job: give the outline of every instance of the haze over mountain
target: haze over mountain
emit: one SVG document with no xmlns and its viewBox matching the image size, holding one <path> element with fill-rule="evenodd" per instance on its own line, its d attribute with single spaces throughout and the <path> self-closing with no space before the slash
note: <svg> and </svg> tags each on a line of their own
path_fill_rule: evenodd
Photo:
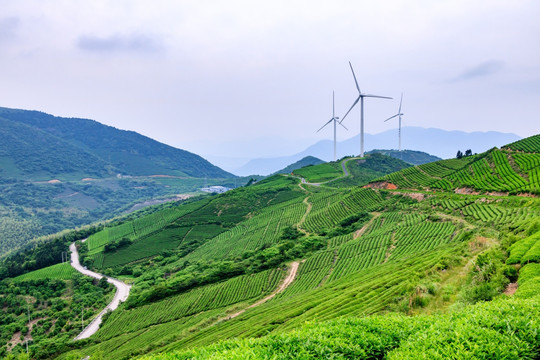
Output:
<svg viewBox="0 0 540 360">
<path fill-rule="evenodd" d="M 521 139 L 518 135 L 493 131 L 481 132 L 448 131 L 434 128 L 408 127 L 402 127 L 403 148 L 425 152 L 441 158 L 454 158 L 458 150 L 464 151 L 470 149 L 475 153 L 479 153 L 501 144 L 509 143 Z M 235 169 L 226 168 L 230 171 L 238 175 L 259 174 L 264 175 L 272 173 L 307 156 L 313 156 L 326 161 L 331 161 L 333 144 L 332 140 L 321 140 L 298 153 L 288 156 L 273 157 L 252 159 L 242 166 Z M 396 149 L 398 141 L 397 136 L 397 128 L 380 133 L 365 135 L 365 146 L 366 151 L 377 149 Z M 337 143 L 337 154 L 338 158 L 359 153 L 359 135 Z M 215 159 L 216 163 L 220 164 L 219 159 Z"/>
</svg>

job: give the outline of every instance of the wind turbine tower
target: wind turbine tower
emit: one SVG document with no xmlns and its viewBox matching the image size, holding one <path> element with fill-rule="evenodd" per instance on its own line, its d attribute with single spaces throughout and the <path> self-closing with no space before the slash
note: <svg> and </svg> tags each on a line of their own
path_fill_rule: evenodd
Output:
<svg viewBox="0 0 540 360">
<path fill-rule="evenodd" d="M 360 137 L 360 157 L 364 157 L 364 98 L 373 97 L 371 98 L 393 99 L 390 97 L 388 97 L 370 94 L 362 93 L 359 87 L 353 68 L 351 63 L 349 62 L 350 67 L 353 75 L 356 87 L 358 91 L 358 96 L 350 108 L 340 121 L 340 125 L 344 121 L 346 117 L 349 113 L 356 105 L 360 100 L 360 124 L 361 128 Z"/>
<path fill-rule="evenodd" d="M 333 111 L 332 118 L 327 122 L 318 130 L 316 131 L 318 132 L 333 121 L 334 123 L 334 160 L 335 162 L 337 158 L 336 149 L 336 123 L 340 124 L 342 126 L 347 130 L 348 130 L 345 126 L 338 121 L 339 119 L 340 118 L 335 116 L 335 102 L 334 91 L 333 93 Z"/>
<path fill-rule="evenodd" d="M 401 118 L 404 114 L 401 112 L 402 104 L 403 93 L 402 92 L 401 96 L 399 108 L 398 113 L 383 121 L 385 121 L 385 122 L 393 118 L 398 117 L 399 121 L 398 135 L 399 139 L 399 146 L 398 150 L 400 151 L 402 150 L 401 145 Z"/>
</svg>

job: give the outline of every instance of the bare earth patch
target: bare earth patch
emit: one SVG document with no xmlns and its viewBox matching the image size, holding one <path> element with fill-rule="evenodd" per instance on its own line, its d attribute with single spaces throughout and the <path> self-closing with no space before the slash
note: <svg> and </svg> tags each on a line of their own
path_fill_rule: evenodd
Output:
<svg viewBox="0 0 540 360">
<path fill-rule="evenodd" d="M 480 194 L 479 192 L 471 188 L 457 188 L 453 191 L 457 194 L 463 194 L 476 195 Z"/>
<path fill-rule="evenodd" d="M 406 196 L 415 200 L 419 201 L 419 202 L 425 199 L 426 195 L 422 193 L 403 193 L 400 195 Z"/>
<path fill-rule="evenodd" d="M 367 184 L 363 186 L 364 188 L 383 189 L 388 189 L 392 190 L 397 189 L 399 188 L 394 184 L 390 183 L 386 181 L 380 181 L 382 182 L 378 182 Z"/>
<path fill-rule="evenodd" d="M 518 284 L 516 283 L 509 283 L 507 287 L 504 292 L 505 295 L 510 296 L 514 295 L 518 287 Z"/>
</svg>

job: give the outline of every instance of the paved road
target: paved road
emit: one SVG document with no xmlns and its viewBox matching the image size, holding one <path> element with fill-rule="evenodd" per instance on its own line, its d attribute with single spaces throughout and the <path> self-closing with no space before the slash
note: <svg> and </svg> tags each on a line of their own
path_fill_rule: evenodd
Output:
<svg viewBox="0 0 540 360">
<path fill-rule="evenodd" d="M 75 339 L 76 340 L 88 338 L 98 330 L 101 323 L 103 315 L 108 311 L 113 311 L 119 306 L 120 302 L 126 301 L 129 295 L 130 286 L 114 278 L 106 277 L 108 282 L 112 284 L 116 287 L 116 292 L 113 299 L 98 315 Z M 80 263 L 79 259 L 79 255 L 74 242 L 70 245 L 71 257 L 71 264 L 75 269 L 83 274 L 100 280 L 104 276 L 100 274 L 84 268 Z"/>
</svg>

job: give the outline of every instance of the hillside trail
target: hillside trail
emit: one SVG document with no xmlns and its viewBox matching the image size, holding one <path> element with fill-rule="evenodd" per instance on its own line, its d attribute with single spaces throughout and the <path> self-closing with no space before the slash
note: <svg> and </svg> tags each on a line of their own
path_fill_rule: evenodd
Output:
<svg viewBox="0 0 540 360">
<path fill-rule="evenodd" d="M 365 232 L 371 225 L 381 214 L 381 213 L 376 212 L 372 212 L 373 216 L 361 229 L 357 230 L 354 234 L 353 239 L 356 239 L 363 235 Z"/>
<path fill-rule="evenodd" d="M 302 228 L 302 226 L 305 221 L 307 217 L 311 211 L 313 205 L 309 200 L 309 196 L 307 196 L 303 201 L 303 202 L 306 206 L 306 210 L 299 222 L 296 225 L 299 231 L 300 231 L 308 235 L 310 234 L 306 231 L 306 230 Z"/>
<path fill-rule="evenodd" d="M 293 174 L 292 176 L 301 180 L 301 184 L 309 185 L 318 187 L 324 184 L 330 183 L 343 178 L 349 176 L 350 174 L 346 166 L 346 164 L 350 161 L 354 160 L 361 159 L 360 157 L 352 157 L 354 158 L 349 158 L 342 161 L 341 160 L 341 165 L 343 173 L 344 174 L 340 176 L 330 180 L 318 183 L 312 183 L 308 182 L 305 178 L 297 176 Z"/>
<path fill-rule="evenodd" d="M 104 314 L 109 311 L 113 311 L 119 306 L 120 302 L 126 301 L 129 295 L 131 286 L 126 284 L 120 280 L 105 276 L 87 269 L 80 264 L 78 252 L 75 243 L 72 243 L 69 248 L 71 252 L 71 266 L 84 275 L 99 279 L 106 277 L 108 283 L 113 284 L 116 288 L 116 292 L 112 300 L 75 338 L 74 340 L 78 340 L 87 338 L 93 335 L 99 328 Z"/>
<path fill-rule="evenodd" d="M 277 289 L 269 295 L 263 298 L 251 305 L 233 314 L 227 316 L 218 320 L 217 322 L 224 320 L 230 320 L 242 314 L 247 310 L 258 306 L 266 302 L 285 290 L 294 280 L 297 274 L 298 269 L 300 262 L 296 261 L 291 264 L 288 273 L 286 277 Z"/>
</svg>

